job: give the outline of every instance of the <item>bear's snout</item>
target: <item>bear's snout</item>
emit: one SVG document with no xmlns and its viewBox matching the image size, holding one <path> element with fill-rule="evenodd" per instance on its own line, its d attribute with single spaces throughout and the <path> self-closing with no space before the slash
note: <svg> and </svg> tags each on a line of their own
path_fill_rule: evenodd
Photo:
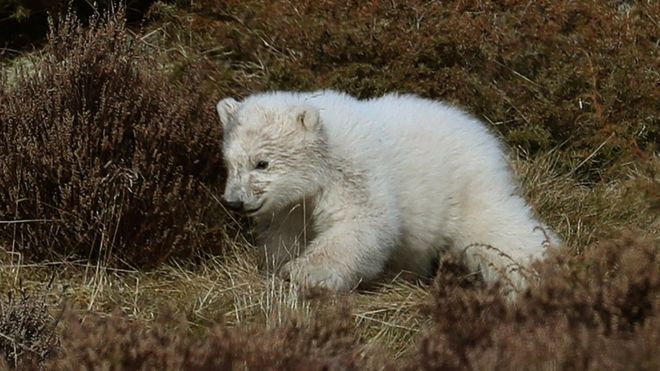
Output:
<svg viewBox="0 0 660 371">
<path fill-rule="evenodd" d="M 243 202 L 239 200 L 233 200 L 223 199 L 225 206 L 229 209 L 235 211 L 239 211 L 243 210 L 244 206 Z"/>
</svg>

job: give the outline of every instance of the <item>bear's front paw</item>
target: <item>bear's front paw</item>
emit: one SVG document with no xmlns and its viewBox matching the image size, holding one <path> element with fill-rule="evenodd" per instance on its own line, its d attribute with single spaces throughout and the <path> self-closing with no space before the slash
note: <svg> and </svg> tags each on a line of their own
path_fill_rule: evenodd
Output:
<svg viewBox="0 0 660 371">
<path fill-rule="evenodd" d="M 282 279 L 289 280 L 304 290 L 315 289 L 327 289 L 339 291 L 349 291 L 352 287 L 346 277 L 340 273 L 336 266 L 329 264 L 325 264 L 313 262 L 305 258 L 299 258 L 288 262 L 281 268 L 279 274 Z"/>
</svg>

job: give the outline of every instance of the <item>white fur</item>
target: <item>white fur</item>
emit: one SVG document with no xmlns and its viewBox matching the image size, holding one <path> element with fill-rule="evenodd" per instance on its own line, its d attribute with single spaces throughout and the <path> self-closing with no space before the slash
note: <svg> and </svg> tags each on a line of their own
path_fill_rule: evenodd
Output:
<svg viewBox="0 0 660 371">
<path fill-rule="evenodd" d="M 225 128 L 224 156 L 229 171 L 225 199 L 243 201 L 247 210 L 258 210 L 248 213 L 256 222 L 265 258 L 269 266 L 302 285 L 349 291 L 360 282 L 374 279 L 387 269 L 429 276 L 440 250 L 447 250 L 461 257 L 470 270 L 479 271 L 489 284 L 504 278 L 504 285 L 516 289 L 526 286 L 526 275 L 520 273 L 531 261 L 542 257 L 548 242 L 557 243 L 556 236 L 535 219 L 526 203 L 517 193 L 505 155 L 497 141 L 480 122 L 457 109 L 442 103 L 408 95 L 389 94 L 376 99 L 360 100 L 332 90 L 307 93 L 277 92 L 253 95 L 240 102 L 225 99 L 218 104 L 218 111 Z M 268 161 L 268 169 L 254 169 L 258 161 Z"/>
</svg>

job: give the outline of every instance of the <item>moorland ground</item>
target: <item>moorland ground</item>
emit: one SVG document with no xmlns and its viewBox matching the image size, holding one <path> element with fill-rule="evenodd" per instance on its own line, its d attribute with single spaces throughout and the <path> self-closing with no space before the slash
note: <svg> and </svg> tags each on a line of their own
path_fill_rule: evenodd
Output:
<svg viewBox="0 0 660 371">
<path fill-rule="evenodd" d="M 659 76 L 658 33 L 660 5 L 653 1 L 364 1 L 271 2 L 216 0 L 204 2 L 154 2 L 141 25 L 124 26 L 124 12 L 78 21 L 72 16 L 55 21 L 46 43 L 35 50 L 4 58 L 0 106 L 0 291 L 12 294 L 1 303 L 0 345 L 7 367 L 31 368 L 40 362 L 55 370 L 104 365 L 116 369 L 197 368 L 306 369 L 336 368 L 483 369 L 660 369 L 660 239 Z M 563 250 L 539 268 L 543 279 L 512 308 L 446 257 L 435 279 L 417 283 L 386 276 L 377 284 L 346 294 L 302 297 L 285 282 L 266 276 L 258 269 L 249 224 L 217 202 L 222 191 L 221 129 L 213 110 L 217 99 L 271 89 L 307 90 L 332 87 L 364 98 L 396 90 L 456 103 L 482 120 L 507 144 L 522 192 L 540 216 L 564 238 Z"/>
</svg>

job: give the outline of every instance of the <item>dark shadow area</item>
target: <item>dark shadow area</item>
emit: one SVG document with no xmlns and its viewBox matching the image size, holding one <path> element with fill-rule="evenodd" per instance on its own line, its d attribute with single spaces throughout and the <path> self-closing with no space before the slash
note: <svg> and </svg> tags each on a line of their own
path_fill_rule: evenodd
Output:
<svg viewBox="0 0 660 371">
<path fill-rule="evenodd" d="M 76 0 L 72 1 L 66 0 L 0 0 L 0 60 L 15 56 L 22 51 L 26 51 L 43 45 L 48 31 L 48 15 L 58 14 L 66 11 L 70 4 L 72 8 L 82 21 L 97 13 L 102 13 L 112 6 L 112 2 L 107 0 L 96 1 Z M 141 23 L 150 6 L 155 2 L 152 0 L 130 0 L 125 2 L 128 25 Z"/>
</svg>

